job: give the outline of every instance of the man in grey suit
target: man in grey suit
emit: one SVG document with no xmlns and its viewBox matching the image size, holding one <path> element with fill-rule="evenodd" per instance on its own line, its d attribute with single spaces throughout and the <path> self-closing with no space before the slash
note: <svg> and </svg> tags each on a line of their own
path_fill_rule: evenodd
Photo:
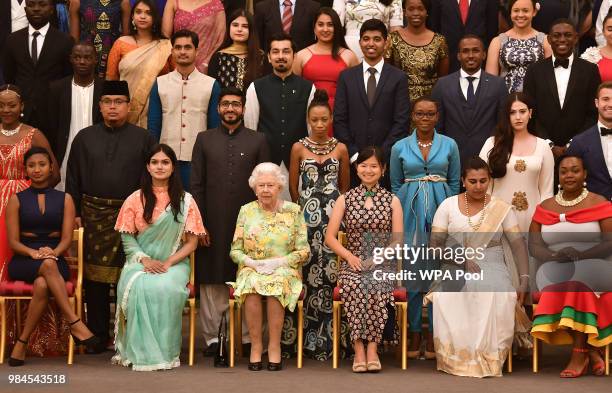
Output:
<svg viewBox="0 0 612 393">
<path fill-rule="evenodd" d="M 461 66 L 460 70 L 439 79 L 432 91 L 432 96 L 439 104 L 439 120 L 437 126 L 437 131 L 454 139 L 458 146 L 462 162 L 474 155 L 478 155 L 487 138 L 492 135 L 498 120 L 498 114 L 508 94 L 506 85 L 503 78 L 489 74 L 482 70 L 482 65 L 486 57 L 486 52 L 482 41 L 477 35 L 466 35 L 459 41 L 457 58 Z"/>
</svg>

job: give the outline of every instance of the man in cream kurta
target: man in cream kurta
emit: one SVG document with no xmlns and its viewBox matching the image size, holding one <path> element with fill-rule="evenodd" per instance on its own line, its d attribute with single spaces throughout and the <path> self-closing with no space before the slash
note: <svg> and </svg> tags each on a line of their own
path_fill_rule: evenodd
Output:
<svg viewBox="0 0 612 393">
<path fill-rule="evenodd" d="M 173 59 L 176 65 L 176 69 L 168 74 L 158 77 L 152 88 L 149 101 L 148 128 L 158 142 L 167 144 L 174 150 L 179 161 L 179 170 L 184 187 L 189 190 L 192 151 L 198 132 L 208 129 L 215 128 L 220 124 L 217 109 L 220 87 L 215 79 L 199 72 L 195 66 L 196 53 L 199 42 L 197 34 L 187 30 L 178 30 L 171 38 Z"/>
</svg>

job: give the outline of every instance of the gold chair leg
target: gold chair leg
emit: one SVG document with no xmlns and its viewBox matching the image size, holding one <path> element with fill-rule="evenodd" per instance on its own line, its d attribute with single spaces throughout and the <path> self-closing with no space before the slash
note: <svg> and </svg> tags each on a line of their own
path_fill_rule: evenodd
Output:
<svg viewBox="0 0 612 393">
<path fill-rule="evenodd" d="M 303 301 L 299 299 L 298 304 L 298 322 L 297 320 L 298 326 L 298 334 L 297 341 L 298 339 L 297 352 L 297 368 L 301 370 L 303 363 Z"/>
<path fill-rule="evenodd" d="M 408 302 L 402 304 L 401 309 L 402 307 L 401 320 L 401 354 L 402 370 L 407 370 L 407 337 L 408 323 L 407 319 L 408 309 Z"/>
<path fill-rule="evenodd" d="M 16 309 L 15 307 L 16 313 L 16 317 L 17 337 L 20 337 L 22 329 L 22 320 L 21 305 L 21 301 L 18 299 L 16 299 Z"/>
<path fill-rule="evenodd" d="M 189 301 L 190 315 L 189 338 L 189 366 L 193 366 L 194 361 L 195 343 L 195 312 L 196 314 L 195 305 L 195 298 L 191 298 Z"/>
<path fill-rule="evenodd" d="M 610 374 L 610 344 L 607 344 L 605 348 L 605 373 L 608 377 Z"/>
<path fill-rule="evenodd" d="M 228 308 L 229 316 L 229 342 L 230 346 L 229 350 L 230 362 L 230 367 L 234 367 L 235 358 L 234 360 L 235 352 L 235 324 L 234 305 L 235 301 L 231 298 L 229 301 L 229 310 Z"/>
<path fill-rule="evenodd" d="M 0 332 L 0 364 L 3 364 L 5 352 L 6 338 L 6 301 L 4 297 L 0 297 L 0 316 L 1 320 L 0 325 L 1 323 Z"/>
<path fill-rule="evenodd" d="M 339 347 L 340 325 L 340 301 L 333 301 L 333 320 L 332 324 L 333 340 L 333 368 L 336 369 L 338 368 L 339 352 Z"/>
<path fill-rule="evenodd" d="M 538 370 L 539 350 L 539 341 L 535 336 L 533 339 L 533 346 L 532 365 L 532 369 L 533 373 L 538 373 L 539 369 Z"/>
<path fill-rule="evenodd" d="M 235 301 L 236 317 L 236 329 L 235 327 L 237 337 L 238 349 L 237 347 L 238 357 L 241 358 L 245 355 L 243 353 L 242 342 L 242 309 L 239 303 Z"/>
<path fill-rule="evenodd" d="M 512 347 L 511 345 L 507 358 L 507 371 L 508 373 L 512 373 L 513 371 L 513 358 Z"/>
<path fill-rule="evenodd" d="M 69 334 L 68 340 L 68 357 L 67 362 L 68 366 L 73 364 L 74 354 L 74 348 L 75 344 L 71 334 Z M 75 298 L 73 297 L 69 297 L 69 301 L 72 308 L 75 312 L 77 311 L 75 305 Z"/>
</svg>

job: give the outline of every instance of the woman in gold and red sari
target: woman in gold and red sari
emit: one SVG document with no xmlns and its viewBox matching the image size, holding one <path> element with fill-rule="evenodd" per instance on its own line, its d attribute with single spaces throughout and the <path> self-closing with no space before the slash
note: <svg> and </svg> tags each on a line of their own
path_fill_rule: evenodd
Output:
<svg viewBox="0 0 612 393">
<path fill-rule="evenodd" d="M 536 282 L 542 294 L 534 314 L 532 336 L 552 344 L 573 344 L 573 350 L 569 363 L 559 376 L 563 378 L 573 378 L 581 376 L 590 370 L 595 375 L 603 375 L 606 367 L 599 350 L 612 342 L 612 259 L 612 203 L 601 196 L 587 191 L 585 180 L 587 174 L 580 157 L 568 156 L 561 159 L 559 166 L 560 191 L 557 195 L 542 202 L 536 209 L 530 229 L 530 252 L 541 264 L 537 272 Z"/>
</svg>

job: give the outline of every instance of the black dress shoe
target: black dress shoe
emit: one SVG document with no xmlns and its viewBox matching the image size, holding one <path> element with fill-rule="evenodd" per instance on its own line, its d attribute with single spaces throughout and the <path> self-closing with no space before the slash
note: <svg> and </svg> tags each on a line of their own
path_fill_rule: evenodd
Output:
<svg viewBox="0 0 612 393">
<path fill-rule="evenodd" d="M 99 340 L 98 338 L 98 343 L 91 345 L 87 345 L 86 348 L 86 354 L 99 354 L 103 353 L 107 351 L 107 348 L 104 340 Z"/>
<path fill-rule="evenodd" d="M 282 362 L 276 363 L 272 362 L 268 362 L 267 366 L 267 370 L 270 371 L 281 371 L 282 369 Z"/>
<path fill-rule="evenodd" d="M 261 371 L 263 368 L 263 364 L 260 360 L 259 362 L 249 362 L 248 366 L 248 370 L 253 371 Z"/>
<path fill-rule="evenodd" d="M 207 349 L 204 349 L 203 354 L 204 357 L 214 357 L 216 354 L 218 350 L 218 343 L 212 343 L 205 348 Z"/>
</svg>

